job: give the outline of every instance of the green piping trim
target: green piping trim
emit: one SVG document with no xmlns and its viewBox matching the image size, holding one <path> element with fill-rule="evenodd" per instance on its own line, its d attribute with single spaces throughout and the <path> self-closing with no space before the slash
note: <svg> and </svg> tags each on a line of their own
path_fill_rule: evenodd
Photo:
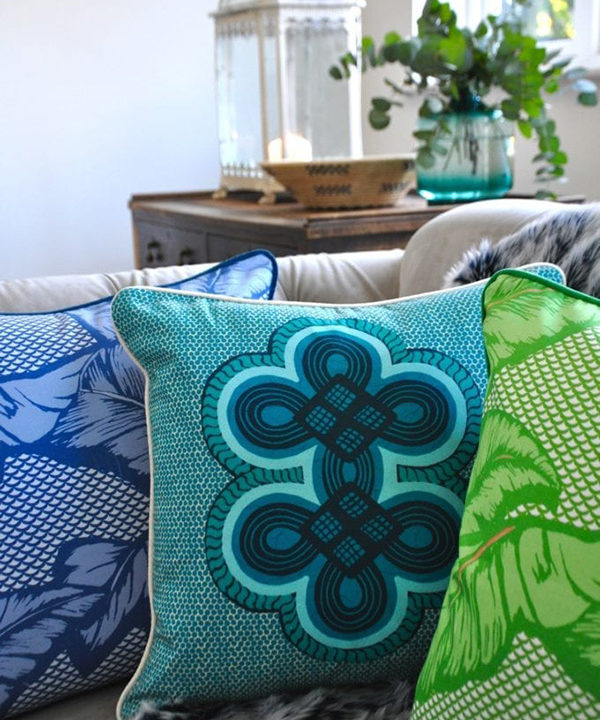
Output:
<svg viewBox="0 0 600 720">
<path fill-rule="evenodd" d="M 502 275 L 507 275 L 531 281 L 557 291 L 565 295 L 581 301 L 587 302 L 600 307 L 600 299 L 594 297 L 564 285 L 530 272 L 518 269 L 509 268 L 500 270 L 492 275 L 485 287 L 481 297 L 482 313 L 482 325 L 486 317 L 486 306 L 485 299 L 488 288 Z M 484 341 L 486 368 L 488 376 L 488 387 L 487 385 L 484 401 L 484 408 L 490 386 L 491 374 L 490 362 L 484 335 Z"/>
<path fill-rule="evenodd" d="M 509 275 L 534 281 L 571 297 L 600 306 L 600 299 L 574 289 L 541 276 L 523 270 L 515 269 L 505 269 L 497 272 L 490 278 L 484 290 L 482 297 L 482 303 L 488 287 L 501 275 Z M 485 305 L 483 305 L 483 318 L 485 318 Z"/>
</svg>

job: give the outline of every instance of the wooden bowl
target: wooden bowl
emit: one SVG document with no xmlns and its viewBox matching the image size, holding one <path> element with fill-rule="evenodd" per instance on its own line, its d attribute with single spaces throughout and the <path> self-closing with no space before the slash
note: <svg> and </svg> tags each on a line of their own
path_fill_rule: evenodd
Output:
<svg viewBox="0 0 600 720">
<path fill-rule="evenodd" d="M 357 159 L 345 158 L 327 160 L 262 162 L 263 169 L 283 185 L 307 208 L 357 208 L 395 205 L 411 188 L 416 186 L 415 153 L 390 156 L 374 156 Z"/>
</svg>

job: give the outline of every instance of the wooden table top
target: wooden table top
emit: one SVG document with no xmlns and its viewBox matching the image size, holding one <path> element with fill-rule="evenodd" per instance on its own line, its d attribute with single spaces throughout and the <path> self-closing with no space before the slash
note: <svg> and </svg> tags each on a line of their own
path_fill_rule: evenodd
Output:
<svg viewBox="0 0 600 720">
<path fill-rule="evenodd" d="M 409 195 L 394 206 L 374 208 L 329 210 L 309 210 L 293 200 L 267 205 L 260 205 L 246 194 L 233 194 L 224 199 L 214 199 L 211 192 L 176 193 L 149 195 L 133 195 L 128 206 L 137 217 L 162 215 L 171 218 L 178 216 L 190 220 L 194 218 L 225 225 L 240 225 L 287 230 L 303 231 L 308 238 L 322 238 L 365 234 L 366 232 L 379 233 L 417 230 L 426 221 L 453 206 L 447 205 L 428 206 L 425 200 L 416 195 Z"/>
</svg>

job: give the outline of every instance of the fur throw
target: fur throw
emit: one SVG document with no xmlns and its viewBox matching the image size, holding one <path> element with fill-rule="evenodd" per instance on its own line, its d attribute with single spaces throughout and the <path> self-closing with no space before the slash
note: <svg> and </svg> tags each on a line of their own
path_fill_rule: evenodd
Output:
<svg viewBox="0 0 600 720">
<path fill-rule="evenodd" d="M 193 708 L 175 705 L 158 709 L 150 706 L 145 706 L 135 720 L 408 720 L 413 694 L 413 688 L 410 683 L 400 682 L 361 688 L 316 689 L 299 696 L 273 695 L 265 699 L 246 702 L 242 704 L 228 704 L 211 708 Z"/>
<path fill-rule="evenodd" d="M 561 211 L 543 216 L 492 246 L 485 238 L 478 247 L 471 248 L 447 274 L 444 283 L 445 288 L 471 283 L 489 277 L 501 269 L 520 266 L 535 262 L 548 262 L 558 265 L 565 272 L 567 286 L 596 297 L 600 297 L 600 204 L 591 204 L 580 208 Z"/>
</svg>

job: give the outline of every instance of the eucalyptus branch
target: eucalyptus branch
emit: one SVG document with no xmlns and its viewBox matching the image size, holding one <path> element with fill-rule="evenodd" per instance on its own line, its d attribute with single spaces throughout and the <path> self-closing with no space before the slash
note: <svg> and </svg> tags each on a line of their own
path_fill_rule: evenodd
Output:
<svg viewBox="0 0 600 720">
<path fill-rule="evenodd" d="M 444 154 L 445 146 L 439 139 L 444 133 L 444 114 L 462 110 L 470 98 L 476 97 L 482 101 L 495 88 L 504 91 L 501 101 L 482 105 L 489 110 L 500 109 L 507 119 L 516 122 L 520 132 L 526 138 L 536 137 L 539 151 L 535 158 L 537 179 L 546 182 L 562 177 L 568 160 L 556 131 L 556 123 L 548 116 L 546 98 L 567 86 L 575 92 L 578 103 L 585 107 L 597 105 L 597 85 L 587 78 L 584 68 L 570 68 L 570 59 L 561 57 L 559 51 L 550 51 L 539 45 L 536 38 L 526 33 L 522 11 L 530 7 L 531 0 L 514 0 L 508 11 L 498 15 L 489 15 L 481 21 L 475 30 L 458 27 L 456 14 L 449 3 L 438 0 L 427 0 L 417 24 L 417 36 L 404 38 L 397 32 L 388 32 L 379 46 L 371 37 L 364 38 L 359 56 L 346 53 L 330 70 L 331 77 L 341 80 L 360 67 L 364 73 L 370 69 L 389 65 L 402 66 L 403 79 L 385 79 L 390 97 L 372 98 L 369 120 L 374 129 L 383 129 L 391 123 L 391 110 L 403 104 L 396 98 L 406 93 L 407 88 L 426 95 L 420 110 L 420 116 L 432 119 L 432 130 L 418 130 L 413 134 L 418 142 L 417 163 L 425 169 L 435 163 L 435 156 Z"/>
</svg>

